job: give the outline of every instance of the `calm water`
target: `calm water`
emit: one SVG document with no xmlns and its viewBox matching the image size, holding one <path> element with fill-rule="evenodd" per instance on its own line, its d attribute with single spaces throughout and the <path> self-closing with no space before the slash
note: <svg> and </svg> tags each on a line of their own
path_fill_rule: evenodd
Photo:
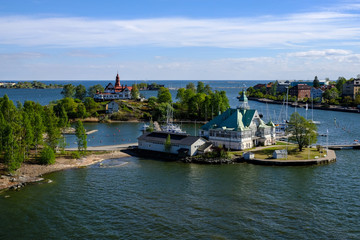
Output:
<svg viewBox="0 0 360 240">
<path fill-rule="evenodd" d="M 29 185 L 18 192 L 11 191 L 0 194 L 0 239 L 360 239 L 360 150 L 337 151 L 337 162 L 329 165 L 305 167 L 275 167 L 240 164 L 217 166 L 175 163 L 131 157 L 122 159 L 105 161 L 103 167 L 97 165 L 84 169 L 69 170 L 50 174 L 45 176 L 55 182 L 48 184 Z M 324 133 L 329 130 L 329 143 L 351 142 L 360 138 L 359 114 L 314 110 L 314 120 L 322 121 L 318 131 Z M 89 136 L 89 145 L 109 144 L 136 141 L 142 123 L 119 123 L 115 124 L 85 124 L 87 130 L 98 129 L 97 133 Z M 282 106 L 250 102 L 251 106 L 263 113 L 265 117 L 273 120 L 280 114 Z M 232 108 L 237 105 L 236 95 L 238 89 L 226 88 Z M 196 127 L 192 125 L 182 125 L 188 132 L 193 133 Z M 319 137 L 319 143 L 326 143 L 326 138 Z M 305 117 L 305 109 L 296 109 Z M 341 127 L 335 129 L 334 118 Z M 67 139 L 70 145 L 75 141 L 71 137 Z M 289 107 L 289 114 L 296 110 Z M 311 110 L 307 116 L 311 119 Z M 240 84 L 234 83 L 231 87 Z"/>
<path fill-rule="evenodd" d="M 106 162 L 102 168 L 95 166 L 90 168 L 64 171 L 47 175 L 54 183 L 29 186 L 18 192 L 7 192 L 10 198 L 0 198 L 1 239 L 8 239 L 360 239 L 360 210 L 359 195 L 360 189 L 359 162 L 352 158 L 356 151 L 338 152 L 338 161 L 334 164 L 316 167 L 267 167 L 244 164 L 216 166 L 177 163 L 147 160 L 136 158 L 127 158 L 116 161 Z"/>
</svg>

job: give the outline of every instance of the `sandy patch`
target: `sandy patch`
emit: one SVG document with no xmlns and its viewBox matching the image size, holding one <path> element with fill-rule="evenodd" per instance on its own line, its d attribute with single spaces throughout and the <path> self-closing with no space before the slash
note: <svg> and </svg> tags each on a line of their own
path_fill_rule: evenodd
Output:
<svg viewBox="0 0 360 240">
<path fill-rule="evenodd" d="M 85 167 L 102 161 L 106 159 L 126 157 L 131 156 L 121 151 L 114 151 L 109 153 L 99 154 L 93 154 L 83 158 L 79 159 L 69 159 L 61 157 L 56 159 L 56 163 L 52 165 L 43 165 L 24 163 L 22 164 L 21 168 L 16 171 L 12 176 L 6 175 L 0 175 L 0 190 L 5 189 L 11 188 L 11 187 L 15 188 L 20 187 L 27 183 L 31 182 L 35 182 L 43 180 L 42 175 L 48 173 L 67 169 Z"/>
</svg>

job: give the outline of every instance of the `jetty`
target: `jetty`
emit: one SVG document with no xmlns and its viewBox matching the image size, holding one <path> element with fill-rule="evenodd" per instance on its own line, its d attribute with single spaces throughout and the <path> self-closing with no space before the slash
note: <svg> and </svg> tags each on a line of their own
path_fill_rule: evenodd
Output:
<svg viewBox="0 0 360 240">
<path fill-rule="evenodd" d="M 354 144 L 350 144 L 336 145 L 332 145 L 326 146 L 329 148 L 327 149 L 336 150 L 343 150 L 352 149 L 356 149 L 360 150 L 360 144 L 358 143 Z"/>
<path fill-rule="evenodd" d="M 62 130 L 62 134 L 65 135 L 75 135 L 75 130 L 76 132 L 75 128 L 69 127 L 70 128 L 66 128 Z M 97 129 L 94 130 L 86 131 L 86 135 L 89 135 L 94 133 L 98 131 Z"/>
<path fill-rule="evenodd" d="M 136 143 L 123 144 L 113 145 L 94 146 L 89 146 L 88 145 L 87 150 L 92 151 L 117 151 L 124 150 L 138 146 L 138 145 L 137 141 Z M 65 148 L 65 151 L 78 151 L 78 148 L 76 147 L 72 148 Z"/>
</svg>

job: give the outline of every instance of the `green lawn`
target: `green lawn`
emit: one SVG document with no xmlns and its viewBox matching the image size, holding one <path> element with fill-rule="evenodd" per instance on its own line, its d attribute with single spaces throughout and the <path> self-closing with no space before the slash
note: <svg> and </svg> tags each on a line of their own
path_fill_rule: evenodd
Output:
<svg viewBox="0 0 360 240">
<path fill-rule="evenodd" d="M 287 160 L 304 160 L 311 159 L 320 158 L 320 155 L 319 150 L 318 152 L 316 148 L 310 148 L 310 157 L 309 154 L 309 148 L 305 148 L 302 152 L 299 152 L 297 146 L 288 146 L 288 155 Z M 260 159 L 272 159 L 272 155 L 275 150 L 287 149 L 286 148 L 286 146 L 282 145 L 281 146 L 273 147 L 260 150 L 256 151 L 253 151 L 255 155 L 255 158 Z M 286 158 L 282 159 L 276 159 L 279 160 L 286 160 Z M 321 157 L 325 156 L 322 152 Z"/>
</svg>

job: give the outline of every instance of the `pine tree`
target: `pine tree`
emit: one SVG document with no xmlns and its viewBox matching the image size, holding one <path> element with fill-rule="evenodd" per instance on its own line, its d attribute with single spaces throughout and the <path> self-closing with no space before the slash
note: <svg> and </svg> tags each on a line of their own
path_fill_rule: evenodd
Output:
<svg viewBox="0 0 360 240">
<path fill-rule="evenodd" d="M 54 150 L 56 149 L 58 142 L 61 136 L 60 130 L 58 126 L 58 119 L 51 108 L 46 107 L 45 110 L 45 124 L 47 136 L 46 141 L 49 146 Z"/>
</svg>

